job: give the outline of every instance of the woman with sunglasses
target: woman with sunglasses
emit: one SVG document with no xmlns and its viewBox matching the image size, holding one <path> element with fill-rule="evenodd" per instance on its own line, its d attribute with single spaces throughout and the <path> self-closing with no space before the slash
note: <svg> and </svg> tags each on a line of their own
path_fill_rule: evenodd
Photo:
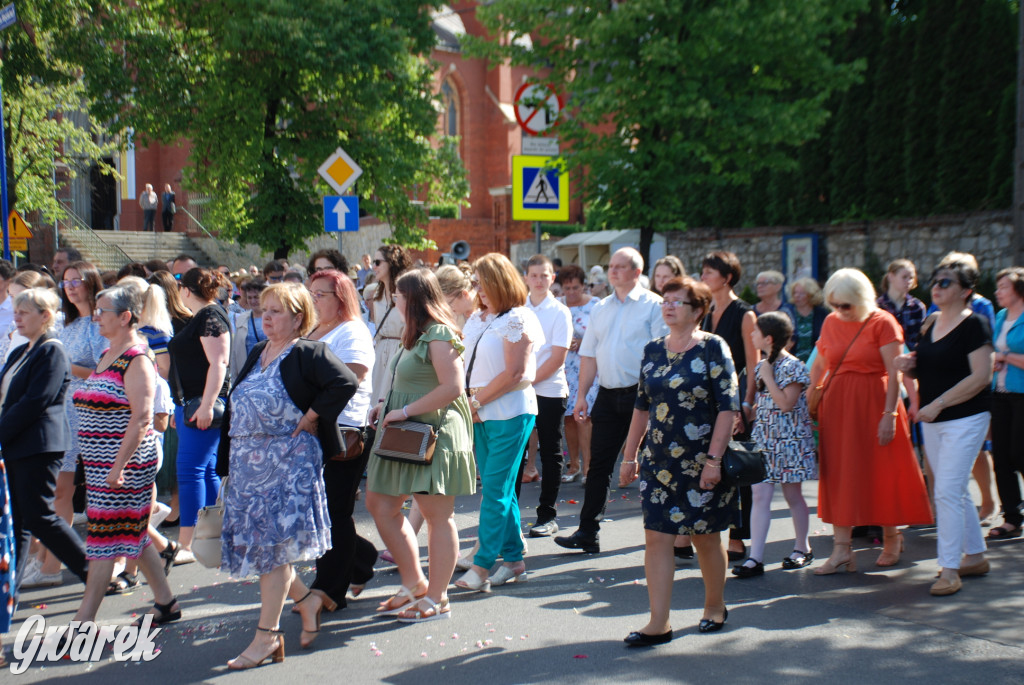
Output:
<svg viewBox="0 0 1024 685">
<path fill-rule="evenodd" d="M 994 353 L 990 326 L 985 318 L 971 311 L 968 304 L 978 276 L 977 270 L 967 263 L 956 262 L 937 267 L 930 283 L 932 302 L 939 310 L 924 322 L 916 351 L 897 359 L 897 368 L 917 376 L 921 405 L 914 418 L 920 421 L 933 482 L 937 524 L 939 577 L 931 587 L 931 595 L 942 596 L 954 594 L 961 589 L 960 577 L 986 574 L 990 565 L 984 557 L 985 543 L 968 486 L 972 464 L 981 448 L 990 424 L 991 383 Z"/>
<path fill-rule="evenodd" d="M 834 545 L 829 559 L 814 572 L 818 575 L 833 574 L 840 570 L 857 571 L 851 545 L 853 525 L 877 525 L 883 528 L 884 548 L 875 566 L 886 567 L 898 564 L 903 545 L 898 525 L 931 523 L 932 518 L 923 478 L 910 440 L 907 414 L 899 398 L 899 374 L 894 363 L 903 343 L 902 330 L 894 317 L 877 308 L 875 290 L 864 273 L 854 269 L 840 269 L 825 283 L 825 301 L 835 311 L 826 318 L 817 345 L 818 354 L 811 369 L 811 387 L 823 386 L 824 392 L 819 408 L 820 456 L 819 517 L 834 527 Z"/>
<path fill-rule="evenodd" d="M 369 406 L 374 407 L 383 401 L 391 382 L 391 362 L 401 345 L 405 324 L 395 310 L 395 284 L 400 276 L 412 267 L 412 261 L 400 245 L 382 245 L 373 255 L 373 275 L 377 278 L 377 282 L 367 286 L 363 295 L 370 306 L 370 318 L 375 328 L 373 335 L 373 393 Z"/>
</svg>

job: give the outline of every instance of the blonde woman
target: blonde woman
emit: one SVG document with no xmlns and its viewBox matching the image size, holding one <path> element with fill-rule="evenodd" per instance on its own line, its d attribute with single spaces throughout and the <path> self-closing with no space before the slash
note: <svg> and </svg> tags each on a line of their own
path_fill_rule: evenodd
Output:
<svg viewBox="0 0 1024 685">
<path fill-rule="evenodd" d="M 898 525 L 931 523 L 932 517 L 923 478 L 910 440 L 907 414 L 899 397 L 899 374 L 894 363 L 903 343 L 901 327 L 892 316 L 876 307 L 875 290 L 865 275 L 856 269 L 840 269 L 825 284 L 825 299 L 834 312 L 826 318 L 817 346 L 818 354 L 811 370 L 810 388 L 828 382 L 819 407 L 820 457 L 819 518 L 834 526 L 834 545 L 830 558 L 814 572 L 819 576 L 857 569 L 851 546 L 852 526 L 875 525 L 883 528 L 884 548 L 875 565 L 883 567 L 897 565 L 904 543 Z"/>
</svg>

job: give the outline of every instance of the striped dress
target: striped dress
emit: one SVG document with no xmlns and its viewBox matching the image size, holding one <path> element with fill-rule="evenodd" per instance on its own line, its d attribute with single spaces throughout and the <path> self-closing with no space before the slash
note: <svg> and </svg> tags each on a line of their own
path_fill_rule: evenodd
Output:
<svg viewBox="0 0 1024 685">
<path fill-rule="evenodd" d="M 86 542 L 86 557 L 91 560 L 112 559 L 121 556 L 137 559 L 150 541 L 147 531 L 152 490 L 157 470 L 156 433 L 150 428 L 139 447 L 124 469 L 124 486 L 117 488 L 107 487 L 106 480 L 124 437 L 131 413 L 124 387 L 124 375 L 132 359 L 140 355 L 152 358 L 146 345 L 131 346 L 103 371 L 94 372 L 74 395 L 74 405 L 79 414 L 79 443 L 86 475 L 88 528 Z"/>
</svg>

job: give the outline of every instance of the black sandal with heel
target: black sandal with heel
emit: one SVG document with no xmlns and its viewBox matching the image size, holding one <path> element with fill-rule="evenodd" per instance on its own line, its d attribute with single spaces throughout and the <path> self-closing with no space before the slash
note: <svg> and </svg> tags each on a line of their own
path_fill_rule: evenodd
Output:
<svg viewBox="0 0 1024 685">
<path fill-rule="evenodd" d="M 175 612 L 171 609 L 178 603 L 175 597 L 170 602 L 166 604 L 162 604 L 154 602 L 153 606 L 159 613 L 151 614 L 145 614 L 153 616 L 152 624 L 161 625 L 178 620 L 183 616 L 180 607 Z M 145 615 L 135 621 L 132 625 L 137 627 L 141 625 Z"/>
<path fill-rule="evenodd" d="M 178 553 L 181 549 L 181 544 L 168 539 L 166 548 L 158 554 L 164 561 L 164 570 L 165 576 L 168 576 L 173 566 Z"/>
</svg>

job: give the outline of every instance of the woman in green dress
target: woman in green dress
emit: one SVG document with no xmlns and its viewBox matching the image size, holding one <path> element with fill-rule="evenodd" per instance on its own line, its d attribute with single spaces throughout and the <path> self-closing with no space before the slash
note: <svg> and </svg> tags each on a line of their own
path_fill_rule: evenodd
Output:
<svg viewBox="0 0 1024 685">
<path fill-rule="evenodd" d="M 376 444 L 368 465 L 367 505 L 385 544 L 394 557 L 403 583 L 397 594 L 379 606 L 379 612 L 397 616 L 400 622 L 421 622 L 451 617 L 446 591 L 455 569 L 458 550 L 458 533 L 454 519 L 454 496 L 475 493 L 476 469 L 473 457 L 471 410 L 465 393 L 461 337 L 435 275 L 426 269 L 416 269 L 403 274 L 396 282 L 395 311 L 406 322 L 401 347 L 392 364 L 394 381 L 384 400 L 370 411 L 371 424 L 381 417 Z M 385 460 L 375 452 L 386 425 L 405 420 L 421 421 L 439 429 L 431 464 L 422 465 Z M 411 493 L 428 524 L 429 582 L 423 575 L 414 531 L 402 512 L 402 506 Z"/>
</svg>

